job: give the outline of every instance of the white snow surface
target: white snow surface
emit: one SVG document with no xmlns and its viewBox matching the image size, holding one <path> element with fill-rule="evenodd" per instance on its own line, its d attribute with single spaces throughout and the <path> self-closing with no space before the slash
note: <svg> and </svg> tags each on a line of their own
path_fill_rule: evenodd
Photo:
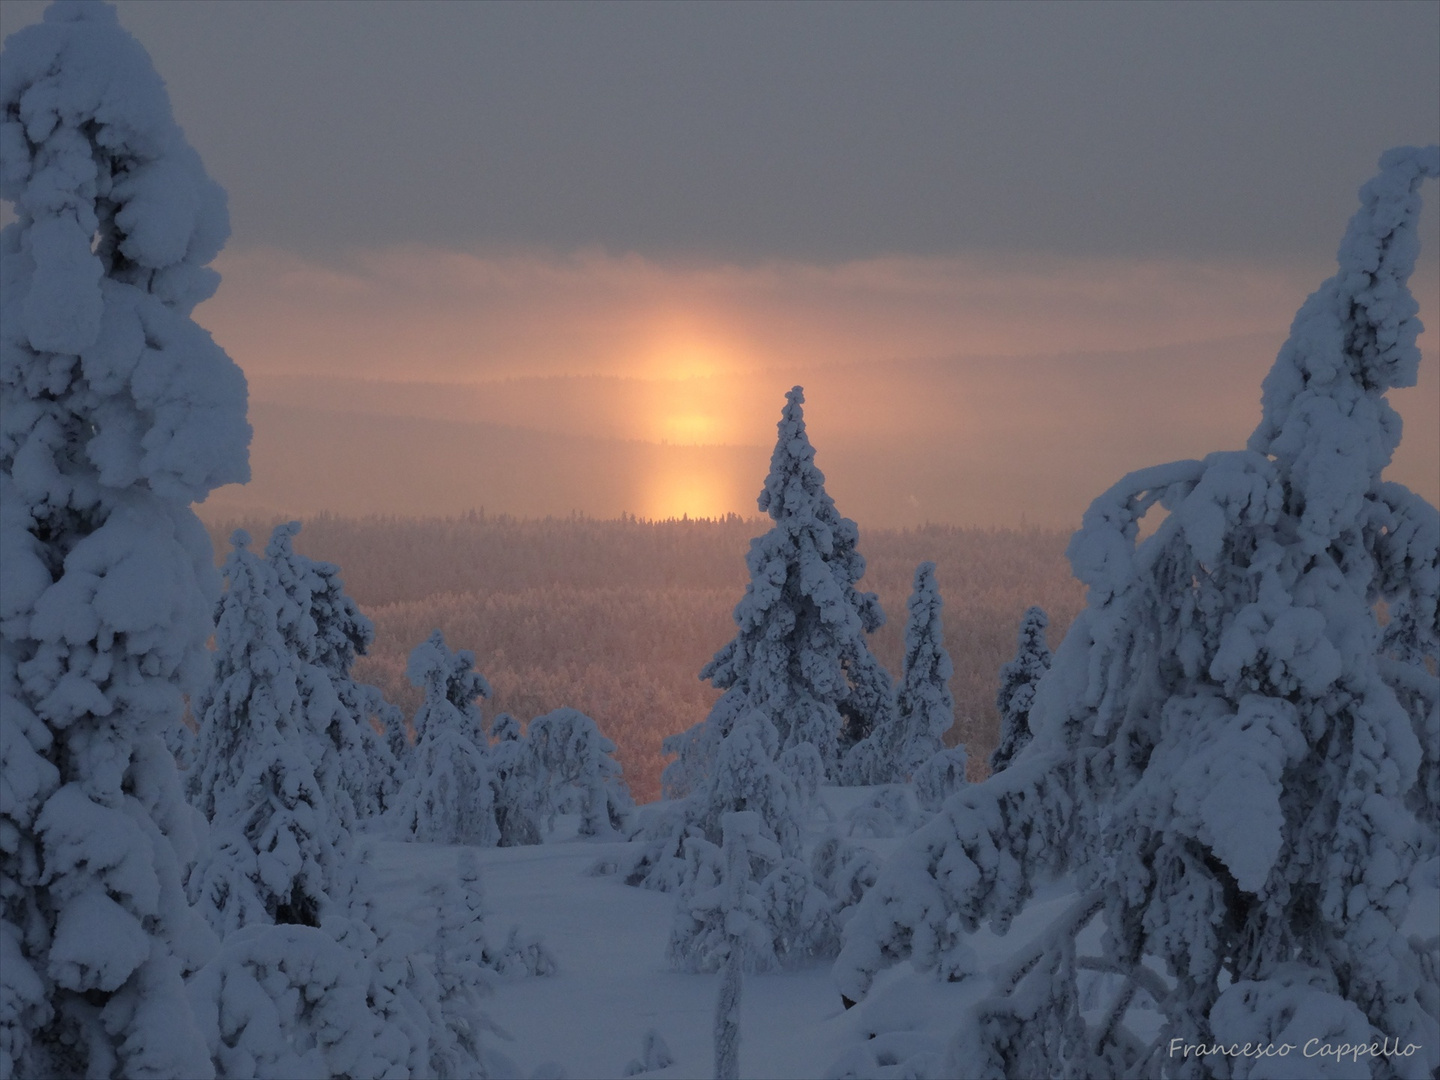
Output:
<svg viewBox="0 0 1440 1080">
<path fill-rule="evenodd" d="M 580 815 L 562 815 L 552 841 L 540 846 L 471 848 L 480 871 L 488 929 L 502 937 L 512 925 L 541 939 L 559 968 L 551 976 L 505 979 L 480 1003 L 484 1013 L 512 1038 L 492 1042 L 528 1076 L 545 1063 L 559 1064 L 567 1077 L 619 1077 L 641 1053 L 647 1031 L 654 1029 L 672 1052 L 672 1064 L 645 1077 L 710 1077 L 713 1066 L 712 1027 L 721 974 L 687 974 L 673 970 L 665 955 L 675 905 L 673 894 L 627 886 L 617 877 L 592 875 L 591 868 L 602 858 L 624 858 L 632 844 L 579 838 Z M 740 1076 L 777 1078 L 825 1076 L 847 1049 L 868 1041 L 861 1009 L 845 1011 L 825 961 L 798 970 L 745 976 L 741 1009 Z M 426 891 L 455 875 L 457 847 L 364 837 L 360 842 L 373 852 L 377 906 L 422 943 L 430 934 Z M 906 971 L 886 973 L 885 987 L 911 976 L 917 985 L 897 992 L 922 1011 L 916 1018 L 942 1050 L 954 1021 L 947 1008 L 954 989 Z M 821 795 L 837 821 L 874 794 L 875 788 L 822 788 Z M 857 840 L 884 858 L 896 840 Z"/>
</svg>

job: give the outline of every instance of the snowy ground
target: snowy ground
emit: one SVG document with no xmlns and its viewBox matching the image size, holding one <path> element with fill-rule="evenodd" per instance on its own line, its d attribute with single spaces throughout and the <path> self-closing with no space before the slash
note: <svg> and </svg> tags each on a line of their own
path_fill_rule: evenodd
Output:
<svg viewBox="0 0 1440 1080">
<path fill-rule="evenodd" d="M 574 840 L 540 846 L 478 850 L 486 898 L 487 926 L 502 936 L 512 924 L 540 936 L 559 964 L 557 975 L 508 981 L 483 1004 L 487 1015 L 514 1038 L 502 1048 L 529 1076 L 541 1063 L 558 1062 L 569 1077 L 618 1077 L 639 1052 L 646 1030 L 657 1028 L 676 1058 L 674 1065 L 650 1075 L 672 1077 L 709 1076 L 712 1070 L 711 1028 L 719 976 L 678 974 L 668 969 L 664 954 L 674 902 L 672 895 L 625 886 L 613 877 L 591 877 L 586 871 L 611 845 Z M 834 1058 L 842 1005 L 824 965 L 799 973 L 750 976 L 744 984 L 742 1062 L 748 1076 L 811 1077 L 822 1074 Z M 374 844 L 379 905 L 394 915 L 426 910 L 423 894 L 429 885 L 455 873 L 456 847 L 377 840 Z"/>
<path fill-rule="evenodd" d="M 625 886 L 615 877 L 595 877 L 587 872 L 598 859 L 625 846 L 574 839 L 557 839 L 535 847 L 474 849 L 482 874 L 489 934 L 502 939 L 512 925 L 539 937 L 558 962 L 558 974 L 507 981 L 483 1003 L 485 1013 L 513 1038 L 496 1044 L 530 1076 L 545 1063 L 557 1063 L 569 1078 L 618 1077 L 639 1054 L 646 1030 L 656 1028 L 674 1054 L 675 1063 L 646 1077 L 709 1077 L 713 1072 L 712 1022 L 720 975 L 679 974 L 669 969 L 664 955 L 674 907 L 674 895 Z M 847 1049 L 867 1039 L 863 1015 L 885 995 L 877 994 L 860 1009 L 844 1011 L 826 962 L 798 972 L 746 976 L 742 1008 L 741 1075 L 774 1078 L 823 1076 Z M 436 882 L 455 875 L 459 848 L 370 838 L 377 903 L 386 913 L 415 927 L 417 942 L 428 929 L 419 924 L 430 917 L 424 893 Z M 947 989 L 925 978 L 925 1001 L 908 1000 L 918 1022 L 949 1009 Z M 863 789 L 827 792 L 838 812 Z M 899 841 L 867 840 L 882 858 Z"/>
</svg>

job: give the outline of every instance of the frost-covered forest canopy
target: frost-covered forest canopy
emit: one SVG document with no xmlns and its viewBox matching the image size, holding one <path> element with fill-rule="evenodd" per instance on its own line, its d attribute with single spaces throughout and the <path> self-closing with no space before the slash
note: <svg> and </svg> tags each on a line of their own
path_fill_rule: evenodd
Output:
<svg viewBox="0 0 1440 1080">
<path fill-rule="evenodd" d="M 226 197 L 184 135 L 148 54 L 104 2 L 60 0 L 6 41 L 0 69 L 0 194 L 14 210 L 0 240 L 0 1078 L 273 1078 L 658 1076 L 888 1078 L 1440 1079 L 1440 509 L 1387 475 L 1403 432 L 1387 394 L 1418 380 L 1417 221 L 1440 173 L 1440 145 L 1385 150 L 1340 238 L 1336 271 L 1305 300 L 1262 386 L 1260 421 L 1246 443 L 1163 464 L 1145 460 L 1094 497 L 1077 529 L 861 529 L 829 490 L 799 384 L 784 394 L 753 518 L 652 521 L 491 517 L 201 521 L 196 506 L 250 474 L 246 377 L 193 314 L 222 283 L 211 265 L 230 233 Z"/>
<path fill-rule="evenodd" d="M 698 668 L 733 632 L 732 610 L 747 578 L 743 556 L 751 538 L 764 529 L 755 519 L 669 521 L 521 520 L 474 515 L 456 519 L 352 519 L 321 515 L 307 521 L 294 543 L 306 555 L 340 565 L 347 590 L 376 625 L 375 642 L 354 670 L 412 716 L 420 695 L 404 675 L 410 649 L 438 626 L 454 644 L 474 650 L 493 691 L 487 708 L 526 719 L 567 704 L 591 715 L 616 742 L 631 791 L 639 803 L 658 797 L 662 739 L 705 715 L 718 694 L 697 678 Z M 950 681 L 957 719 L 947 741 L 968 743 L 973 769 L 980 769 L 999 738 L 998 671 L 1013 656 L 1020 615 L 1033 603 L 1049 612 L 1051 643 L 1056 645 L 1084 600 L 1063 556 L 1067 535 L 1054 530 L 984 530 L 934 526 L 917 530 L 865 529 L 861 544 L 867 563 L 864 586 L 877 592 L 889 621 L 870 637 L 876 655 L 897 677 L 901 669 L 905 604 L 916 564 L 933 559 L 944 596 L 946 642 L 956 669 Z M 257 519 L 211 521 L 209 530 L 219 552 L 237 526 L 265 536 L 276 521 Z"/>
</svg>

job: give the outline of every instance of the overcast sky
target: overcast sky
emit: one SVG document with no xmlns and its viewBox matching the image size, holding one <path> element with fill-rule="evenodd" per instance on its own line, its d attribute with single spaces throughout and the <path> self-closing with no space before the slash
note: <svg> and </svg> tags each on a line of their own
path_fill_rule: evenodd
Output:
<svg viewBox="0 0 1440 1080">
<path fill-rule="evenodd" d="M 317 255 L 355 244 L 537 245 L 735 258 L 840 259 L 899 253 L 951 253 L 978 248 L 1096 254 L 1329 256 L 1358 184 L 1385 146 L 1433 141 L 1440 132 L 1440 3 L 1008 3 L 846 4 L 274 2 L 121 0 L 121 20 L 151 51 L 189 136 L 230 193 L 236 244 L 273 244 Z M 5 32 L 38 18 L 39 2 L 5 0 Z"/>
<path fill-rule="evenodd" d="M 1067 522 L 1122 469 L 1240 444 L 1257 417 L 1258 381 L 1300 300 L 1326 276 L 1358 190 L 1387 146 L 1440 141 L 1440 3 L 485 3 L 120 0 L 120 20 L 149 49 L 188 137 L 229 194 L 234 237 L 218 263 L 226 282 L 197 315 L 251 375 L 254 401 L 284 404 L 296 389 L 273 381 L 283 376 L 467 382 L 559 374 L 673 379 L 763 368 L 774 377 L 669 409 L 618 432 L 636 440 L 689 430 L 697 441 L 764 443 L 786 387 L 827 361 L 846 365 L 984 355 L 1070 356 L 1033 390 L 1039 416 L 1068 411 L 1069 399 L 1041 400 L 1047 386 L 1084 386 L 1097 409 L 1076 450 L 1029 463 L 1034 470 L 1068 469 L 1047 519 Z M 944 440 L 954 422 L 843 447 L 866 403 L 833 395 L 809 395 L 814 420 L 840 458 L 890 452 L 898 438 Z M 1168 352 L 1143 395 L 1125 363 L 1095 362 L 1093 376 L 1074 358 L 1209 342 L 1211 350 Z M 1440 228 L 1430 185 L 1418 292 L 1434 322 Z M 960 368 L 907 368 L 910 396 L 969 392 Z M 1085 454 L 1141 413 L 1156 418 L 1154 443 L 1108 445 L 1085 465 Z M 1432 439 L 1440 390 L 1401 406 L 1417 439 Z M 594 429 L 595 411 L 583 395 L 551 417 L 562 431 Z M 0 26 L 6 34 L 40 17 L 37 0 L 4 0 Z M 941 507 L 932 499 L 915 513 L 954 521 L 1014 510 Z M 1204 431 L 1185 414 L 1222 379 L 1231 381 L 1229 402 L 1209 401 Z M 1428 466 L 1419 486 L 1440 491 L 1440 470 Z"/>
</svg>

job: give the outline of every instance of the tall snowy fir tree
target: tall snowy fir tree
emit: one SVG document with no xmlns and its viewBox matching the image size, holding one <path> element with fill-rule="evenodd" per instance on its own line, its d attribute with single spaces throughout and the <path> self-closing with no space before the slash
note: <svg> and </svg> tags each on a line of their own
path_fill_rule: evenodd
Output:
<svg viewBox="0 0 1440 1080">
<path fill-rule="evenodd" d="M 1044 635 L 1048 626 L 1048 617 L 1041 607 L 1033 606 L 1023 614 L 1019 628 L 1016 656 L 1001 668 L 996 704 L 1001 717 L 1000 741 L 989 759 L 992 773 L 1004 770 L 1016 755 L 1033 738 L 1029 723 L 1029 713 L 1034 701 L 1036 685 L 1052 664 L 1052 656 Z"/>
<path fill-rule="evenodd" d="M 985 918 L 1002 933 L 1040 882 L 1070 873 L 1077 889 L 1073 905 L 1039 932 L 966 1015 L 940 1071 L 977 1076 L 1104 1075 L 1192 1077 L 1292 1074 L 1430 1078 L 1440 1066 L 1440 991 L 1432 930 L 1405 936 L 1416 858 L 1435 842 L 1414 806 L 1418 768 L 1433 766 L 1395 689 L 1375 602 L 1399 599 L 1420 613 L 1430 643 L 1437 606 L 1435 507 L 1381 476 L 1399 442 L 1401 422 L 1384 395 L 1417 380 L 1419 323 L 1407 283 L 1417 255 L 1421 181 L 1440 173 L 1440 147 L 1386 152 L 1339 247 L 1339 272 L 1304 303 L 1262 391 L 1262 420 L 1246 449 L 1134 472 L 1093 503 L 1068 552 L 1089 604 L 1066 636 L 1029 712 L 1035 741 L 1009 768 L 955 798 L 891 860 L 849 924 L 835 976 L 849 998 L 864 996 L 877 969 L 908 955 L 917 966 L 955 977 L 974 973 L 963 936 Z M 1238 1059 L 1184 1046 L 1304 1044 L 1309 1040 L 1393 1048 L 1352 1061 Z M 1081 1008 L 1079 971 L 1106 971 L 1105 1001 Z M 1140 517 L 1157 501 L 1171 512 L 1152 537 L 1136 545 Z M 1077 947 L 1082 928 L 1103 923 L 1098 953 Z"/>
<path fill-rule="evenodd" d="M 776 521 L 773 529 L 752 541 L 747 560 L 752 579 L 734 614 L 739 633 L 700 674 L 725 691 L 704 722 L 664 746 L 680 755 L 662 778 L 668 796 L 684 798 L 646 827 L 647 843 L 623 871 L 627 883 L 677 891 L 677 914 L 669 948 L 673 964 L 691 970 L 711 970 L 724 954 L 723 914 L 711 899 L 720 872 L 721 821 L 727 812 L 757 812 L 765 840 L 779 845 L 781 862 L 756 883 L 755 916 L 771 933 L 771 953 L 748 961 L 761 969 L 833 953 L 836 943 L 832 898 L 822 892 L 801 856 L 798 825 L 822 777 L 841 778 L 842 703 L 854 697 L 887 703 L 869 714 L 866 730 L 892 730 L 895 724 L 893 685 L 870 653 L 864 632 L 882 618 L 874 596 L 854 588 L 864 570 L 854 523 L 839 516 L 824 488 L 804 426 L 802 389 L 790 390 L 760 505 Z M 847 671 L 865 685 L 857 695 Z"/>
<path fill-rule="evenodd" d="M 165 89 L 143 48 L 120 27 L 113 8 L 95 3 L 58 3 L 6 41 L 0 64 L 0 193 L 16 214 L 0 240 L 0 710 L 0 1076 L 208 1076 L 211 1065 L 182 983 L 213 940 L 185 899 L 181 877 L 194 840 L 165 734 L 181 717 L 184 693 L 204 683 L 211 612 L 219 587 L 208 537 L 189 507 L 217 486 L 248 479 L 245 379 L 190 313 L 215 290 L 219 277 L 207 267 L 229 234 L 225 199 L 173 121 Z"/>
<path fill-rule="evenodd" d="M 489 696 L 489 685 L 474 668 L 474 654 L 468 650 L 450 651 L 439 629 L 412 651 L 407 676 L 425 695 L 414 724 L 418 736 L 406 785 L 397 798 L 397 822 L 419 840 L 493 846 L 500 840 L 493 807 L 492 773 L 477 699 Z"/>
<path fill-rule="evenodd" d="M 893 685 L 869 649 L 865 635 L 884 621 L 875 595 L 854 588 L 864 571 L 855 522 L 840 516 L 825 489 L 804 424 L 802 387 L 788 391 L 769 472 L 757 503 L 776 523 L 770 531 L 752 541 L 746 562 L 752 578 L 733 615 L 739 632 L 700 673 L 725 693 L 704 722 L 667 746 L 682 754 L 668 782 L 672 790 L 692 790 L 734 720 L 751 709 L 763 710 L 779 732 L 781 750 L 806 741 L 817 747 L 831 779 L 839 779 L 842 738 L 855 742 L 893 712 Z"/>
<path fill-rule="evenodd" d="M 235 548 L 225 564 L 226 589 L 216 622 L 214 679 L 195 702 L 200 724 L 195 763 L 188 778 L 193 800 L 212 825 L 208 845 L 189 879 L 190 895 L 221 935 L 255 922 L 318 926 L 325 907 L 333 900 L 348 902 L 352 886 L 348 872 L 350 836 L 344 812 L 336 808 L 317 771 L 324 749 L 324 726 L 330 722 L 335 705 L 333 693 L 325 697 L 314 684 L 315 669 L 301 658 L 294 630 L 299 614 L 270 562 L 249 551 L 250 535 L 240 530 L 231 538 Z M 318 717 L 309 710 L 321 704 Z"/>
</svg>

